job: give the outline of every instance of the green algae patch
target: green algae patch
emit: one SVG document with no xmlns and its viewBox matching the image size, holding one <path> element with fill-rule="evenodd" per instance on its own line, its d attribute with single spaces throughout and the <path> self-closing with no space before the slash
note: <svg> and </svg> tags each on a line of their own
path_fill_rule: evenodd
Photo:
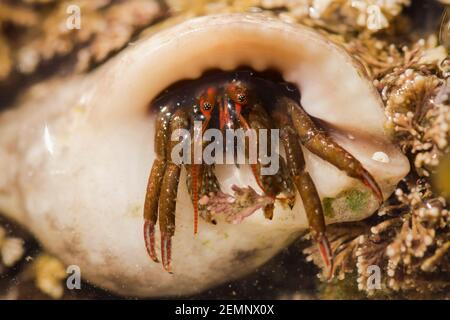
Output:
<svg viewBox="0 0 450 320">
<path fill-rule="evenodd" d="M 358 215 L 362 213 L 369 204 L 370 197 L 370 193 L 366 191 L 355 189 L 348 189 L 338 194 L 335 198 L 329 197 L 323 198 L 322 203 L 324 213 L 325 217 L 330 218 L 334 218 L 338 215 L 350 213 L 354 215 Z"/>
<path fill-rule="evenodd" d="M 347 191 L 346 190 L 344 196 L 348 207 L 352 212 L 358 213 L 362 211 L 368 205 L 370 196 L 368 192 L 354 189 L 351 190 Z"/>
<path fill-rule="evenodd" d="M 335 199 L 336 198 L 326 197 L 322 200 L 322 204 L 324 212 L 325 217 L 329 218 L 333 218 L 335 217 L 335 213 L 333 207 L 333 202 Z"/>
</svg>

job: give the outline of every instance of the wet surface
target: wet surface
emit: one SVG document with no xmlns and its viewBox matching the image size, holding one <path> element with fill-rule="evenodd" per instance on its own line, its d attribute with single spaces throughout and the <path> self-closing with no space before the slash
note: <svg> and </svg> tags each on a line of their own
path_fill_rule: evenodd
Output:
<svg viewBox="0 0 450 320">
<path fill-rule="evenodd" d="M 302 240 L 298 240 L 292 245 L 280 253 L 253 273 L 239 280 L 228 282 L 198 294 L 189 296 L 161 297 L 161 299 L 173 298 L 178 299 L 289 299 L 293 298 L 302 299 L 311 299 L 316 297 L 319 281 L 316 276 L 318 269 L 311 263 L 306 262 L 302 250 L 308 244 Z M 34 278 L 31 270 L 33 261 L 41 251 L 41 247 L 25 232 L 14 224 L 1 219 L 0 223 L 8 230 L 8 234 L 26 239 L 26 249 L 25 258 L 13 268 L 3 270 L 0 274 L 0 297 L 8 299 L 47 299 L 51 298 L 36 287 Z M 121 297 L 91 285 L 86 282 L 82 282 L 80 290 L 73 290 L 65 289 L 62 299 L 136 299 L 133 297 Z"/>
</svg>

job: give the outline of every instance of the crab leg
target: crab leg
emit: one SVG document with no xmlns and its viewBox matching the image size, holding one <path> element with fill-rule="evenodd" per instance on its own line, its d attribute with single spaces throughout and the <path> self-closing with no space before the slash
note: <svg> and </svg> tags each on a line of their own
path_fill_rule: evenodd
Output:
<svg viewBox="0 0 450 320">
<path fill-rule="evenodd" d="M 257 163 L 251 163 L 250 166 L 254 177 L 258 185 L 264 193 L 270 197 L 275 198 L 276 196 L 275 194 L 269 191 L 266 185 L 264 185 L 260 174 L 260 165 L 259 158 Z M 246 130 L 250 130 L 252 128 L 251 126 L 241 113 L 242 108 L 240 104 L 235 103 L 235 110 L 237 119 L 241 127 Z M 264 216 L 268 219 L 273 219 L 274 204 L 272 203 L 264 206 Z M 246 142 L 245 145 L 247 156 L 249 152 L 249 143 Z M 256 121 L 252 124 L 256 125 L 261 124 Z M 257 140 L 257 145 L 259 145 L 258 134 L 256 138 Z M 258 130 L 258 128 L 254 128 L 252 129 Z"/>
<path fill-rule="evenodd" d="M 162 178 L 164 175 L 165 168 L 166 168 L 164 160 L 156 159 L 153 164 L 151 172 L 149 177 L 145 202 L 144 207 L 144 236 L 146 248 L 148 253 L 150 257 L 153 261 L 158 262 L 158 260 L 155 249 L 155 225 L 157 221 L 158 213 L 158 204 L 157 197 L 159 193 L 161 186 Z"/>
<path fill-rule="evenodd" d="M 292 123 L 285 112 L 278 110 L 273 112 L 273 116 L 280 130 L 280 137 L 285 149 L 287 165 L 291 175 L 302 199 L 312 236 L 318 245 L 321 255 L 326 267 L 329 271 L 329 277 L 332 277 L 333 267 L 333 262 L 332 251 L 326 235 L 326 226 L 321 201 L 314 183 L 309 174 L 306 170 L 303 152 L 296 133 L 292 127 Z"/>
<path fill-rule="evenodd" d="M 180 166 L 173 163 L 168 163 L 162 184 L 161 193 L 158 204 L 159 206 L 159 221 L 161 236 L 161 257 L 164 268 L 169 272 L 171 272 L 171 240 L 175 231 L 175 218 L 176 202 L 179 179 L 181 169 Z"/>
<path fill-rule="evenodd" d="M 263 183 L 260 174 L 260 164 L 258 158 L 258 163 L 254 164 L 254 163 L 250 164 L 251 169 L 256 181 L 258 185 L 264 193 L 274 197 L 276 196 L 266 191 L 266 187 Z M 241 127 L 246 130 L 250 130 L 252 127 L 244 116 L 241 114 L 242 106 L 236 102 L 235 107 L 236 117 Z M 257 130 L 263 128 L 268 128 L 265 126 L 258 120 L 261 120 L 253 116 L 252 121 L 252 125 L 254 125 L 257 127 L 253 127 L 253 129 Z M 245 143 L 246 150 L 247 156 L 249 152 L 248 150 L 249 144 Z M 256 137 L 258 146 L 259 145 L 258 134 Z"/>
<path fill-rule="evenodd" d="M 153 261 L 158 262 L 158 260 L 155 249 L 155 226 L 158 216 L 158 197 L 160 193 L 163 178 L 166 167 L 166 148 L 168 140 L 169 123 L 170 119 L 170 113 L 162 111 L 158 116 L 156 120 L 155 149 L 157 159 L 154 161 L 148 181 L 147 189 L 144 207 L 144 236 L 146 248 L 149 255 Z"/>
<path fill-rule="evenodd" d="M 194 234 L 197 234 L 198 230 L 198 223 L 199 201 L 199 191 L 200 193 L 203 177 L 203 164 L 199 164 L 195 163 L 195 145 L 192 149 L 192 153 L 191 157 L 193 161 L 190 169 L 191 179 L 192 195 L 192 199 L 194 210 Z M 208 87 L 206 91 L 202 93 L 198 99 L 199 104 L 199 108 L 203 118 L 203 122 L 201 130 L 201 137 L 193 137 L 194 143 L 197 143 L 196 138 L 199 138 L 200 140 L 202 155 L 203 153 L 203 135 L 209 124 L 216 102 L 216 89 L 213 87 Z M 194 136 L 195 136 L 196 132 L 194 132 Z M 204 159 L 199 159 L 202 161 Z"/>
<path fill-rule="evenodd" d="M 270 131 L 270 124 L 271 120 L 266 111 L 262 106 L 255 98 L 250 87 L 240 81 L 233 81 L 225 87 L 226 95 L 234 105 L 234 117 L 242 128 L 248 130 L 251 128 L 257 131 L 256 139 L 257 146 L 260 147 L 259 134 L 259 130 L 264 129 Z M 281 170 L 274 175 L 268 176 L 261 175 L 261 159 L 257 157 L 257 163 L 250 163 L 253 175 L 258 185 L 265 194 L 275 200 L 287 200 L 288 205 L 293 206 L 295 199 L 292 186 L 291 181 L 287 175 L 284 160 L 278 154 Z M 271 219 L 273 215 L 274 204 L 272 203 L 265 207 L 265 217 Z M 275 197 L 283 191 L 292 194 L 287 198 L 277 198 Z M 271 141 L 267 139 L 267 150 L 271 149 Z M 250 146 L 246 142 L 246 152 L 248 157 Z"/>
<path fill-rule="evenodd" d="M 211 222 L 211 218 L 207 210 L 205 205 L 200 204 L 201 200 L 203 196 L 209 196 L 212 192 L 212 194 L 216 194 L 221 191 L 220 189 L 220 185 L 216 176 L 214 172 L 214 165 L 202 165 L 202 175 L 198 178 L 201 179 L 200 184 L 198 196 L 199 200 L 199 208 L 200 214 L 205 221 Z M 192 200 L 193 199 L 192 174 L 191 175 L 192 170 L 188 169 L 187 172 L 187 177 L 186 181 L 188 189 L 191 195 Z"/>
<path fill-rule="evenodd" d="M 192 195 L 192 199 L 194 210 L 194 234 L 198 234 L 198 225 L 199 197 L 199 192 L 201 188 L 202 182 L 202 165 L 194 164 L 192 164 L 190 169 L 190 173 L 192 181 L 191 180 Z"/>
<path fill-rule="evenodd" d="M 171 241 L 175 231 L 175 220 L 176 202 L 181 168 L 181 164 L 177 164 L 173 162 L 170 156 L 168 155 L 166 169 L 162 183 L 158 202 L 159 212 L 159 224 L 161 236 L 161 257 L 164 268 L 169 272 L 171 272 Z M 178 109 L 170 120 L 170 132 L 173 132 L 178 129 L 186 129 L 189 124 L 189 120 L 187 113 L 184 109 Z M 174 146 L 180 142 L 178 141 L 170 141 L 167 149 L 166 154 L 170 155 Z"/>
<path fill-rule="evenodd" d="M 260 166 L 259 160 L 258 163 L 254 163 L 250 164 L 251 169 L 257 183 L 260 188 L 266 193 L 266 188 L 263 184 L 259 174 L 260 170 L 259 166 Z M 240 113 L 238 113 L 238 117 L 240 125 L 246 130 L 250 130 L 251 128 L 250 124 L 247 121 Z M 245 143 L 246 149 L 247 154 L 248 152 L 248 143 Z"/>
<path fill-rule="evenodd" d="M 279 159 L 280 170 L 275 174 L 265 176 L 261 175 L 261 164 L 258 157 L 258 163 L 252 166 L 253 175 L 264 192 L 269 196 L 274 198 L 278 195 L 283 192 L 287 193 L 287 198 L 281 200 L 287 200 L 288 204 L 292 207 L 295 200 L 295 195 L 291 184 L 291 180 L 285 175 L 286 171 L 284 160 L 281 156 L 277 155 Z M 266 132 L 270 132 L 269 117 L 264 108 L 259 104 L 255 104 L 250 112 L 248 116 L 248 126 L 258 131 L 256 144 L 260 145 L 259 136 L 259 130 L 264 129 L 269 130 Z M 273 214 L 274 204 L 267 205 L 264 210 L 266 218 L 272 219 Z M 267 139 L 267 150 L 271 150 L 271 143 L 270 139 Z"/>
<path fill-rule="evenodd" d="M 300 138 L 303 145 L 312 152 L 333 165 L 347 173 L 348 176 L 355 178 L 363 182 L 367 187 L 371 189 L 381 204 L 383 201 L 383 195 L 379 186 L 372 176 L 362 165 L 356 158 L 340 146 L 329 136 L 322 130 L 317 127 L 310 117 L 298 103 L 291 99 L 286 97 L 281 97 L 276 103 L 276 108 L 290 115 L 293 124 Z"/>
</svg>

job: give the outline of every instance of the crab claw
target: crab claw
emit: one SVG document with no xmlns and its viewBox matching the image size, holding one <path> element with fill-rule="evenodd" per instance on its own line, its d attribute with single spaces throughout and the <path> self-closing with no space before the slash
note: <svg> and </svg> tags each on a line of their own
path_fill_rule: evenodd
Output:
<svg viewBox="0 0 450 320">
<path fill-rule="evenodd" d="M 148 220 L 145 220 L 144 225 L 144 235 L 146 248 L 149 255 L 151 259 L 155 262 L 159 262 L 156 254 L 155 247 L 155 224 Z"/>
<path fill-rule="evenodd" d="M 378 184 L 369 172 L 365 170 L 364 169 L 361 173 L 363 183 L 374 193 L 378 200 L 380 205 L 383 204 L 384 200 L 382 192 L 380 187 Z"/>
<path fill-rule="evenodd" d="M 272 202 L 264 207 L 264 214 L 265 218 L 271 220 L 273 219 L 274 209 L 274 205 Z"/>
<path fill-rule="evenodd" d="M 315 239 L 318 245 L 321 256 L 326 268 L 328 271 L 327 279 L 330 281 L 333 275 L 333 253 L 330 244 L 326 235 L 322 235 Z"/>
<path fill-rule="evenodd" d="M 163 232 L 161 232 L 161 255 L 162 263 L 164 268 L 167 272 L 172 273 L 171 266 L 171 244 L 172 236 L 167 234 Z"/>
</svg>

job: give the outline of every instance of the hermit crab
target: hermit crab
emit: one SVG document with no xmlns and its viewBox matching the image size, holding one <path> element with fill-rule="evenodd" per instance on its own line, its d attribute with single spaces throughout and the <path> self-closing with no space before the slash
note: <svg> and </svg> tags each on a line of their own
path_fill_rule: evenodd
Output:
<svg viewBox="0 0 450 320">
<path fill-rule="evenodd" d="M 53 79 L 32 87 L 17 104 L 0 114 L 0 212 L 28 229 L 47 250 L 69 265 L 78 265 L 83 279 L 121 295 L 146 297 L 192 294 L 252 272 L 304 233 L 311 225 L 327 257 L 331 260 L 323 233 L 326 224 L 361 220 L 372 215 L 379 206 L 381 198 L 387 198 L 410 169 L 408 160 L 392 142 L 384 129 L 385 117 L 379 96 L 360 65 L 342 48 L 310 29 L 258 14 L 223 14 L 193 19 L 139 40 L 89 74 Z M 180 125 L 190 133 L 196 127 L 189 124 L 198 117 L 201 121 L 210 118 L 206 129 L 241 128 L 280 130 L 280 172 L 272 175 L 259 174 L 265 163 L 225 164 L 205 165 L 195 168 L 183 164 L 175 168 L 164 154 L 167 150 L 166 137 L 171 137 L 160 127 Z M 239 199 L 243 192 L 248 195 L 242 206 L 247 212 L 237 212 L 236 224 L 228 223 L 229 206 L 221 206 L 231 197 Z M 162 160 L 167 183 L 157 189 L 157 179 L 151 179 L 147 189 L 152 164 Z M 171 273 L 149 259 L 148 252 L 160 260 Z M 162 108 L 174 113 L 170 122 L 156 120 L 168 115 Z M 298 183 L 302 198 L 298 192 L 296 180 L 307 179 L 309 173 L 312 183 Z M 159 238 L 151 239 L 156 234 L 163 235 L 163 258 Z M 146 225 L 147 251 L 143 235 L 143 223 Z M 194 235 L 196 211 L 198 232 Z M 310 128 L 308 136 L 301 132 Z"/>
<path fill-rule="evenodd" d="M 301 144 L 313 153 L 365 184 L 382 204 L 383 200 L 382 191 L 373 177 L 356 158 L 336 143 L 324 130 L 317 126 L 301 106 L 295 88 L 283 83 L 277 84 L 256 76 L 253 72 L 237 71 L 229 75 L 213 76 L 204 76 L 201 82 L 209 85 L 200 91 L 197 98 L 190 97 L 180 89 L 175 89 L 171 94 L 176 101 L 164 102 L 156 119 L 155 149 L 156 157 L 150 174 L 144 209 L 144 231 L 147 250 L 153 261 L 158 262 L 155 250 L 155 226 L 159 216 L 161 237 L 161 255 L 164 268 L 170 272 L 171 252 L 171 240 L 175 231 L 175 215 L 178 186 L 182 163 L 173 159 L 174 149 L 178 141 L 173 141 L 172 136 L 175 131 L 182 129 L 191 131 L 185 133 L 184 139 L 195 134 L 192 129 L 195 121 L 200 122 L 199 133 L 202 138 L 207 129 L 213 127 L 224 135 L 224 131 L 236 128 L 263 130 L 277 129 L 285 153 L 286 165 L 283 158 L 277 159 L 278 169 L 270 174 L 262 175 L 263 164 L 257 156 L 250 166 L 258 186 L 266 195 L 275 201 L 280 194 L 288 195 L 280 201 L 289 202 L 292 209 L 295 201 L 294 185 L 300 194 L 313 237 L 317 241 L 326 267 L 332 272 L 332 252 L 325 233 L 325 219 L 320 198 L 311 176 L 307 171 Z M 207 204 L 220 190 L 220 185 L 214 174 L 214 162 L 204 165 L 202 159 L 195 163 L 193 148 L 187 148 L 188 163 L 188 188 L 192 198 L 194 214 L 194 233 L 197 233 L 198 223 L 199 199 L 206 198 Z M 272 220 L 274 206 L 273 201 L 263 205 L 265 216 Z M 270 139 L 257 139 L 248 143 L 255 143 L 255 149 L 261 149 L 261 143 L 269 144 Z M 243 208 L 236 215 L 249 216 L 249 208 Z M 198 142 L 203 157 L 204 142 L 201 138 Z M 225 152 L 235 151 L 233 140 Z M 253 203 L 249 203 L 250 211 L 257 210 Z M 189 90 L 193 90 L 192 85 L 184 84 Z M 224 138 L 220 136 L 217 140 L 223 144 Z M 224 212 L 227 205 L 222 203 L 221 208 Z M 209 219 L 208 206 L 205 215 Z M 253 146 L 245 145 L 247 150 Z M 193 144 L 189 141 L 189 147 Z"/>
</svg>

